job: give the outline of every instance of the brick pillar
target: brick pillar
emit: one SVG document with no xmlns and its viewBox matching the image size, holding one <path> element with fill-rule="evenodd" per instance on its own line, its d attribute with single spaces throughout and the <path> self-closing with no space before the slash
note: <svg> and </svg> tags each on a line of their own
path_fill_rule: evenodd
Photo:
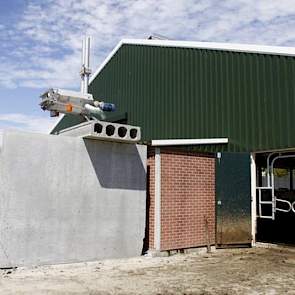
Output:
<svg viewBox="0 0 295 295">
<path fill-rule="evenodd" d="M 154 234 L 155 222 L 154 224 L 155 214 L 154 210 L 155 208 L 155 149 L 151 147 L 148 148 L 147 159 L 147 171 L 148 177 L 147 181 L 148 185 L 147 192 L 147 214 L 148 218 L 147 223 L 148 233 L 148 237 L 146 237 L 148 241 L 148 249 L 153 250 L 154 248 Z"/>
</svg>

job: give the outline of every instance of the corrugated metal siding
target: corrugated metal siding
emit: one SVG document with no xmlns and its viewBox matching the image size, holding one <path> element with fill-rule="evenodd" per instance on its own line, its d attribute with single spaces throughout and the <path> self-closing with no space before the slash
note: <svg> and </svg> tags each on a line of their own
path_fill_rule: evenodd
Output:
<svg viewBox="0 0 295 295">
<path fill-rule="evenodd" d="M 54 134 L 58 133 L 58 131 L 71 127 L 77 125 L 86 121 L 82 116 L 71 115 L 69 114 L 67 115 L 65 115 L 61 120 L 54 128 L 54 129 L 49 133 Z"/>
<path fill-rule="evenodd" d="M 128 123 L 141 126 L 144 140 L 159 139 L 229 137 L 230 144 L 222 146 L 205 146 L 200 150 L 213 151 L 253 151 L 295 147 L 295 134 L 293 128 L 295 58 L 282 56 L 248 53 L 244 53 L 199 49 L 157 47 L 137 45 L 124 45 L 109 62 L 90 86 L 90 92 L 96 97 L 116 104 L 119 112 L 128 112 Z"/>
</svg>

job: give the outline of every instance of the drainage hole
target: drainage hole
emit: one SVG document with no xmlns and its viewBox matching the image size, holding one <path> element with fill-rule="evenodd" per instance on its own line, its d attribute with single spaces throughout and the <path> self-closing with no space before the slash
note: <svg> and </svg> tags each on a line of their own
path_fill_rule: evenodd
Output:
<svg viewBox="0 0 295 295">
<path fill-rule="evenodd" d="M 137 129 L 130 129 L 130 136 L 133 140 L 134 139 L 137 137 L 137 131 L 138 133 Z"/>
<path fill-rule="evenodd" d="M 127 130 L 125 127 L 119 127 L 118 132 L 119 137 L 123 138 L 124 137 L 126 136 Z"/>
<path fill-rule="evenodd" d="M 94 132 L 99 133 L 101 133 L 103 128 L 103 126 L 101 124 L 97 123 L 94 125 Z"/>
<path fill-rule="evenodd" d="M 109 137 L 110 136 L 114 135 L 115 129 L 116 128 L 112 125 L 107 125 L 106 129 L 106 133 Z"/>
</svg>

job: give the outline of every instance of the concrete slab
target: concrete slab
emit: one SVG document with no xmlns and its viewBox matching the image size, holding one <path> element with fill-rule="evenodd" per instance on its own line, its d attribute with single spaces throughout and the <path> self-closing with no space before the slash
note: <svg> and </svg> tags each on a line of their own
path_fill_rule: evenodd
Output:
<svg viewBox="0 0 295 295">
<path fill-rule="evenodd" d="M 146 183 L 146 146 L 106 142 L 76 138 L 18 132 L 4 132 L 0 154 L 0 267 L 64 263 L 110 258 L 137 256 L 141 254 L 145 229 Z"/>
</svg>

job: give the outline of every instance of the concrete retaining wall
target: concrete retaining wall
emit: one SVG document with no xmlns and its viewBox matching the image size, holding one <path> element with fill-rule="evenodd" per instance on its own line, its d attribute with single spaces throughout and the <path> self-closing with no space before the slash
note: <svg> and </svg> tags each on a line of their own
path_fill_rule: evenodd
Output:
<svg viewBox="0 0 295 295">
<path fill-rule="evenodd" d="M 0 156 L 0 267 L 61 263 L 92 260 L 106 258 L 126 257 L 140 255 L 142 250 L 145 227 L 146 183 L 146 146 L 106 142 L 77 138 L 14 132 L 5 132 L 2 137 Z"/>
</svg>

